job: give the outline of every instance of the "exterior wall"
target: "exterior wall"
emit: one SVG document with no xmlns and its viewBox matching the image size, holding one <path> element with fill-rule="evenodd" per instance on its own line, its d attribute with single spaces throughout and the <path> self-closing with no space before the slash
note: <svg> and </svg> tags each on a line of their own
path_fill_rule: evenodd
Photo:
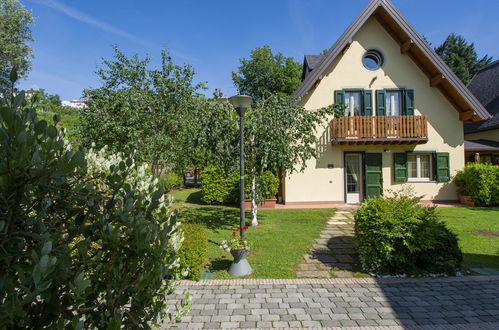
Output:
<svg viewBox="0 0 499 330">
<path fill-rule="evenodd" d="M 302 105 L 309 110 L 317 109 L 334 103 L 334 91 L 346 88 L 362 88 L 372 90 L 388 88 L 404 88 L 413 89 L 415 94 L 415 115 L 427 115 L 429 142 L 419 145 L 382 145 L 332 146 L 330 140 L 330 127 L 325 125 L 318 129 L 319 145 L 319 158 L 308 160 L 306 170 L 302 173 L 296 173 L 287 177 L 285 183 L 285 202 L 332 201 L 344 201 L 344 176 L 343 151 L 383 152 L 383 189 L 398 190 L 404 185 L 411 185 L 416 193 L 426 200 L 457 200 L 456 190 L 453 184 L 432 182 L 400 184 L 393 182 L 393 152 L 401 152 L 406 150 L 448 152 L 450 157 L 451 174 L 464 167 L 463 125 L 456 110 L 436 88 L 431 88 L 427 77 L 408 56 L 401 54 L 400 47 L 379 24 L 371 17 L 359 31 L 345 54 L 337 58 L 324 74 L 321 82 L 302 99 Z M 380 70 L 370 71 L 364 68 L 361 61 L 364 52 L 370 48 L 378 49 L 384 56 L 384 65 Z M 375 96 L 373 91 L 374 116 L 376 114 Z M 330 163 L 335 168 L 327 168 Z"/>
<path fill-rule="evenodd" d="M 492 129 L 494 130 L 490 130 L 466 134 L 465 137 L 466 140 L 477 140 L 482 139 L 494 141 L 499 142 L 499 129 Z"/>
</svg>

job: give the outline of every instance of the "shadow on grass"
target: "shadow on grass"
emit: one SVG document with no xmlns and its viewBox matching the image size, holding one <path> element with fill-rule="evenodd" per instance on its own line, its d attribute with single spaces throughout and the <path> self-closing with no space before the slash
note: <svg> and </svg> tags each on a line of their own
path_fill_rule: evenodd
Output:
<svg viewBox="0 0 499 330">
<path fill-rule="evenodd" d="M 207 207 L 195 207 L 182 209 L 180 213 L 180 222 L 202 224 L 208 229 L 217 232 L 220 230 L 226 230 L 231 227 L 237 228 L 239 225 L 239 209 L 234 208 Z M 250 211 L 245 211 L 246 225 L 250 226 Z M 260 223 L 265 222 L 265 215 L 259 213 L 258 219 Z"/>
<path fill-rule="evenodd" d="M 209 271 L 214 272 L 220 271 L 224 271 L 228 270 L 232 262 L 232 261 L 227 259 L 221 258 L 216 258 L 218 259 L 213 259 L 209 265 Z"/>
<path fill-rule="evenodd" d="M 201 190 L 199 190 L 193 192 L 187 196 L 186 201 L 187 203 L 197 205 L 206 205 L 201 199 Z"/>
<path fill-rule="evenodd" d="M 465 267 L 489 267 L 494 269 L 499 270 L 499 256 L 497 255 L 471 254 L 473 253 L 463 253 L 464 260 L 463 263 Z"/>
</svg>

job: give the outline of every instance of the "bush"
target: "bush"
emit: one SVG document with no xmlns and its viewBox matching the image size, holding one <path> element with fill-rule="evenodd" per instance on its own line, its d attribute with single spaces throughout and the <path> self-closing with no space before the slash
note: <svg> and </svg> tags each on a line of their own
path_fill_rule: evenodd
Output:
<svg viewBox="0 0 499 330">
<path fill-rule="evenodd" d="M 465 169 L 458 172 L 455 177 L 455 182 L 458 187 L 458 193 L 462 195 L 470 196 L 477 206 L 495 206 L 499 205 L 499 167 L 491 164 L 479 164 L 471 163 L 466 166 Z"/>
<path fill-rule="evenodd" d="M 0 219 L 0 328 L 110 328 L 148 328 L 166 316 L 166 294 L 171 291 L 178 263 L 176 254 L 183 240 L 174 215 L 164 201 L 164 190 L 145 174 L 145 167 L 136 165 L 131 157 L 120 155 L 106 155 L 105 150 L 88 152 L 72 150 L 65 139 L 63 131 L 37 117 L 35 109 L 26 107 L 24 92 L 14 98 L 0 98 Z"/>
<path fill-rule="evenodd" d="M 407 194 L 395 194 L 389 197 L 382 196 L 367 200 L 355 214 L 355 230 L 358 247 L 368 270 L 375 273 L 386 274 L 412 274 L 443 273 L 452 274 L 459 268 L 462 260 L 462 254 L 459 248 L 456 236 L 448 230 L 444 223 L 439 220 L 435 208 L 418 205 L 420 199 Z"/>
<path fill-rule="evenodd" d="M 233 172 L 228 174 L 222 169 L 211 166 L 204 169 L 201 173 L 202 182 L 201 189 L 201 198 L 204 203 L 211 204 L 218 204 L 229 205 L 239 203 L 240 191 L 239 172 Z M 278 190 L 279 180 L 271 171 L 264 171 L 258 179 L 257 183 L 260 188 L 260 194 L 259 198 L 264 199 L 273 199 L 277 193 Z M 245 199 L 251 199 L 251 182 L 247 174 L 245 177 Z"/>
<path fill-rule="evenodd" d="M 180 173 L 174 171 L 170 171 L 170 172 L 163 174 L 159 177 L 159 184 L 163 186 L 166 192 L 172 191 L 173 190 L 182 189 L 184 186 L 183 176 L 179 174 Z"/>
<path fill-rule="evenodd" d="M 207 257 L 208 239 L 201 224 L 182 224 L 180 227 L 184 234 L 184 241 L 178 253 L 180 265 L 180 272 L 183 273 L 187 271 L 186 279 L 200 280 L 202 266 Z"/>
</svg>

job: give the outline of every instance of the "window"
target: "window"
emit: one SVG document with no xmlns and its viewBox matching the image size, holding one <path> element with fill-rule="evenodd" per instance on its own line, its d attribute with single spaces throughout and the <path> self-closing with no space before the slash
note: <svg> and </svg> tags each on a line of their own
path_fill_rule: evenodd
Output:
<svg viewBox="0 0 499 330">
<path fill-rule="evenodd" d="M 387 90 L 385 94 L 386 102 L 386 115 L 389 116 L 398 116 L 402 114 L 402 91 L 391 91 Z"/>
<path fill-rule="evenodd" d="M 349 116 L 359 116 L 361 115 L 362 103 L 362 92 L 360 91 L 345 91 L 345 95 L 346 115 Z"/>
<path fill-rule="evenodd" d="M 382 54 L 379 51 L 372 49 L 370 50 L 369 50 L 363 55 L 362 62 L 365 68 L 369 70 L 373 70 L 373 71 L 378 69 L 383 65 L 384 61 Z"/>
<path fill-rule="evenodd" d="M 413 182 L 422 181 L 432 181 L 432 154 L 407 154 L 407 168 L 408 180 Z"/>
</svg>

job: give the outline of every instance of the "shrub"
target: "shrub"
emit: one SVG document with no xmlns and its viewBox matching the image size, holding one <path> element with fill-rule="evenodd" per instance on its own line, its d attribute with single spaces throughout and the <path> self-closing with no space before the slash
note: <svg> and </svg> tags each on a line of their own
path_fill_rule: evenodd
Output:
<svg viewBox="0 0 499 330">
<path fill-rule="evenodd" d="M 183 188 L 184 186 L 183 176 L 179 174 L 180 173 L 174 171 L 170 171 L 170 172 L 163 174 L 159 177 L 159 184 L 162 185 L 167 192 L 174 190 Z"/>
<path fill-rule="evenodd" d="M 145 167 L 136 165 L 132 158 L 121 155 L 106 155 L 105 151 L 74 151 L 64 139 L 64 132 L 43 120 L 39 120 L 34 109 L 26 106 L 24 92 L 15 97 L 0 98 L 0 214 L 0 328 L 147 328 L 166 316 L 166 294 L 171 290 L 178 262 L 176 255 L 182 240 L 175 218 L 164 200 L 164 191 L 145 172 Z"/>
<path fill-rule="evenodd" d="M 201 191 L 202 201 L 208 204 L 235 204 L 239 202 L 240 193 L 239 172 L 232 172 L 228 174 L 222 169 L 211 166 L 204 169 L 201 173 L 202 180 Z M 277 193 L 278 190 L 279 180 L 271 171 L 264 171 L 257 182 L 260 188 L 261 199 L 273 199 Z M 251 185 L 248 174 L 245 177 L 245 199 L 251 199 Z"/>
<path fill-rule="evenodd" d="M 396 193 L 388 197 L 382 196 L 367 200 L 355 214 L 355 230 L 358 247 L 368 270 L 375 273 L 390 274 L 454 273 L 460 266 L 462 259 L 462 254 L 458 246 L 456 236 L 446 228 L 445 224 L 438 219 L 435 208 L 422 206 L 418 204 L 421 199 L 404 193 Z"/>
<path fill-rule="evenodd" d="M 499 205 L 499 167 L 491 164 L 479 164 L 471 163 L 466 166 L 465 169 L 458 172 L 455 177 L 455 182 L 458 187 L 458 191 L 460 194 L 470 196 L 477 206 L 495 206 Z"/>
<path fill-rule="evenodd" d="M 184 241 L 178 253 L 180 268 L 179 267 L 181 273 L 187 272 L 186 278 L 193 280 L 200 280 L 202 266 L 207 257 L 208 239 L 201 224 L 182 224 L 180 227 L 184 234 Z"/>
</svg>

